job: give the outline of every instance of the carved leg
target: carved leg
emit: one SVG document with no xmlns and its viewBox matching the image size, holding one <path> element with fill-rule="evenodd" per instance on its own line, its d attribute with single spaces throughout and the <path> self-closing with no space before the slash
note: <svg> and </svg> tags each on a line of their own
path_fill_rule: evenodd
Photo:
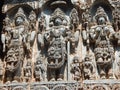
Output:
<svg viewBox="0 0 120 90">
<path fill-rule="evenodd" d="M 57 74 L 58 73 L 57 77 L 58 75 L 57 80 L 58 81 L 60 81 L 64 79 L 64 73 L 65 65 L 64 65 L 58 70 Z"/>
<path fill-rule="evenodd" d="M 111 67 L 108 72 L 108 75 L 109 79 L 114 79 L 113 75 L 113 71 Z"/>
<path fill-rule="evenodd" d="M 50 81 L 55 81 L 55 70 L 54 69 L 50 69 Z"/>
<path fill-rule="evenodd" d="M 6 71 L 5 79 L 6 83 L 10 83 L 13 79 L 13 75 L 12 72 Z"/>
<path fill-rule="evenodd" d="M 100 71 L 100 75 L 101 79 L 105 79 L 106 78 L 106 74 L 104 70 L 103 69 Z"/>
</svg>

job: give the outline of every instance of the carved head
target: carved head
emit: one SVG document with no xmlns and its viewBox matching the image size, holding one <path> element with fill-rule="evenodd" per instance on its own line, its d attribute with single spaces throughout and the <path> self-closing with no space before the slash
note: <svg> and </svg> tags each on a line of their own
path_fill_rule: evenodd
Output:
<svg viewBox="0 0 120 90">
<path fill-rule="evenodd" d="M 31 62 L 29 61 L 27 61 L 27 65 L 25 66 L 31 66 Z"/>
<path fill-rule="evenodd" d="M 3 23 L 5 26 L 9 26 L 10 24 L 10 19 L 8 15 L 6 15 L 6 17 L 3 22 Z"/>
<path fill-rule="evenodd" d="M 36 61 L 36 65 L 42 64 L 43 62 L 42 61 L 42 57 L 40 56 L 38 57 L 37 57 Z"/>
<path fill-rule="evenodd" d="M 60 25 L 66 25 L 67 24 L 67 21 L 65 16 L 65 13 L 60 8 L 58 8 L 53 12 L 53 14 L 51 15 L 51 18 L 50 18 L 50 24 L 51 24 L 51 22 L 53 22 L 53 26 L 60 26 Z M 50 26 L 51 26 L 51 25 Z"/>
<path fill-rule="evenodd" d="M 109 21 L 108 18 L 107 14 L 106 13 L 102 7 L 99 7 L 97 10 L 95 17 L 97 23 L 100 25 L 104 24 Z"/>
<path fill-rule="evenodd" d="M 15 25 L 18 26 L 24 24 L 24 23 L 26 16 L 24 13 L 23 9 L 21 8 L 19 8 L 18 11 L 15 16 Z"/>
<path fill-rule="evenodd" d="M 36 20 L 36 15 L 34 11 L 31 11 L 29 16 L 29 20 L 32 21 Z"/>
<path fill-rule="evenodd" d="M 77 56 L 76 55 L 73 59 L 73 63 L 79 63 L 79 57 Z"/>
<path fill-rule="evenodd" d="M 86 55 L 85 60 L 86 61 L 90 61 L 90 59 L 88 55 Z"/>
<path fill-rule="evenodd" d="M 57 26 L 62 25 L 62 19 L 58 17 L 55 19 L 55 25 Z"/>
</svg>

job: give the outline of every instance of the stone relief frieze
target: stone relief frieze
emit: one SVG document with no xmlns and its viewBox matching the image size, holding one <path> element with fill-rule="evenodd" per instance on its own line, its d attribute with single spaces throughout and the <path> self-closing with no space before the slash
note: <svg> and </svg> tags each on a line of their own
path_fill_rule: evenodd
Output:
<svg viewBox="0 0 120 90">
<path fill-rule="evenodd" d="M 120 86 L 119 83 L 120 74 L 119 72 L 120 66 L 119 62 L 120 58 L 119 53 L 120 55 L 120 31 L 119 33 L 120 27 L 120 18 L 119 1 L 115 0 L 108 0 L 108 2 L 101 1 L 93 0 L 85 1 L 87 0 L 73 0 L 69 1 L 65 0 L 52 0 L 54 1 L 46 0 L 24 0 L 20 1 L 16 0 L 10 1 L 6 0 L 3 9 L 3 13 L 5 13 L 5 18 L 3 21 L 3 28 L 1 31 L 1 35 L 2 51 L 1 49 L 2 57 L 0 60 L 0 89 L 4 90 L 4 88 L 8 90 L 70 90 L 118 90 Z M 106 13 L 109 8 L 110 13 Z M 101 5 L 102 2 L 104 2 L 104 5 Z"/>
</svg>

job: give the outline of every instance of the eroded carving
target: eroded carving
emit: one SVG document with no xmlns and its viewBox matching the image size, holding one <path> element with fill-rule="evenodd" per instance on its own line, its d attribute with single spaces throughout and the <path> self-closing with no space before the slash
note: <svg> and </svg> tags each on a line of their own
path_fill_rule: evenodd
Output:
<svg viewBox="0 0 120 90">
<path fill-rule="evenodd" d="M 95 79 L 95 66 L 94 59 L 92 55 L 86 55 L 86 56 L 83 62 L 83 71 L 84 79 L 86 79 L 90 80 Z"/>
<path fill-rule="evenodd" d="M 43 62 L 44 58 L 40 56 L 39 56 L 36 61 L 34 67 L 35 65 L 34 70 L 34 76 L 36 81 L 45 81 L 46 79 L 47 68 Z"/>
<path fill-rule="evenodd" d="M 71 72 L 73 75 L 73 79 L 77 81 L 81 81 L 79 80 L 82 79 L 82 72 L 80 64 L 79 59 L 76 55 L 73 59 L 73 61 L 71 65 Z"/>
<path fill-rule="evenodd" d="M 90 37 L 93 41 L 94 39 L 95 45 L 95 49 L 94 49 L 96 61 L 98 67 L 98 71 L 100 75 L 101 78 L 113 78 L 112 65 L 114 64 L 112 64 L 114 61 L 114 50 L 112 42 L 113 34 L 115 33 L 111 25 L 108 24 L 109 22 L 108 16 L 107 15 L 102 7 L 99 7 L 97 10 L 95 17 L 94 16 L 97 25 L 92 27 L 91 28 Z"/>
</svg>

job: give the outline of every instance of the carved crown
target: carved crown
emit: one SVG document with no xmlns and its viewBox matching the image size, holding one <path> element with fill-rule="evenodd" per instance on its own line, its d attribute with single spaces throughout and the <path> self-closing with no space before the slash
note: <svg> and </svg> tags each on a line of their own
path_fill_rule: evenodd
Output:
<svg viewBox="0 0 120 90">
<path fill-rule="evenodd" d="M 60 19 L 65 19 L 64 15 L 65 17 L 65 13 L 59 8 L 57 8 L 53 13 L 51 16 L 51 20 L 53 20 L 58 17 L 62 18 Z"/>
<path fill-rule="evenodd" d="M 36 15 L 34 11 L 31 11 L 29 17 L 30 21 L 31 19 L 32 18 L 36 19 Z"/>
<path fill-rule="evenodd" d="M 18 16 L 25 18 L 26 18 L 26 16 L 23 9 L 20 7 L 18 10 L 18 11 L 15 16 L 15 18 L 20 17 Z"/>
<path fill-rule="evenodd" d="M 7 14 L 4 20 L 4 24 L 6 24 L 10 23 L 10 19 L 8 15 Z"/>
<path fill-rule="evenodd" d="M 95 19 L 98 20 L 99 18 L 100 17 L 104 17 L 108 22 L 107 18 L 108 20 L 107 15 L 103 8 L 101 7 L 99 7 L 96 12 Z"/>
</svg>

